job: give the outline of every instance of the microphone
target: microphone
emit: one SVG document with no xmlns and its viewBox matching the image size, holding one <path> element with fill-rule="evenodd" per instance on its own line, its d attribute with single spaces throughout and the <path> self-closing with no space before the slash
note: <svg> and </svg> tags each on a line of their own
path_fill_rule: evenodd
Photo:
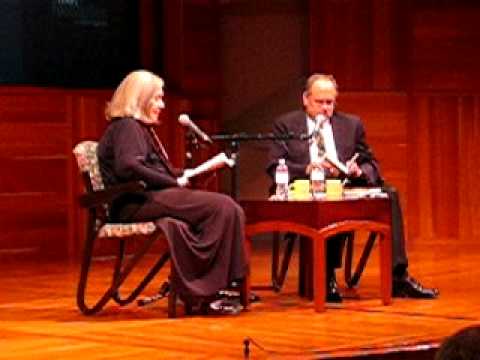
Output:
<svg viewBox="0 0 480 360">
<path fill-rule="evenodd" d="M 320 129 L 323 125 L 324 122 L 328 120 L 328 119 L 325 115 L 321 114 L 317 114 L 319 115 L 315 116 L 315 131 L 320 131 Z"/>
<path fill-rule="evenodd" d="M 189 128 L 204 141 L 209 143 L 213 143 L 210 137 L 205 133 L 191 120 L 187 114 L 182 114 L 178 116 L 178 121 L 181 125 Z"/>
</svg>

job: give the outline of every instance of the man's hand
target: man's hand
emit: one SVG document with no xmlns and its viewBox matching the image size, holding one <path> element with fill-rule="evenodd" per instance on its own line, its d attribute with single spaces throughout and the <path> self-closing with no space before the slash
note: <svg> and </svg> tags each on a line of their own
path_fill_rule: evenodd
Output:
<svg viewBox="0 0 480 360">
<path fill-rule="evenodd" d="M 362 171 L 358 164 L 357 165 L 356 160 L 358 156 L 358 154 L 355 154 L 350 160 L 346 162 L 346 164 L 348 171 L 348 175 L 351 176 L 355 177 L 359 177 L 362 175 Z"/>
<path fill-rule="evenodd" d="M 332 164 L 332 163 L 325 159 L 324 161 L 323 159 L 322 165 L 324 169 L 328 170 L 329 174 L 335 178 L 340 176 L 340 172 L 338 168 Z"/>
<path fill-rule="evenodd" d="M 320 162 L 313 162 L 308 165 L 306 169 L 306 174 L 309 176 L 313 168 L 321 168 L 325 170 L 328 170 L 329 174 L 334 177 L 338 177 L 340 175 L 340 171 L 326 159 L 324 159 Z"/>
<path fill-rule="evenodd" d="M 322 163 L 320 162 L 312 162 L 307 166 L 306 171 L 305 171 L 307 175 L 310 175 L 313 169 L 318 168 L 323 168 Z"/>
</svg>

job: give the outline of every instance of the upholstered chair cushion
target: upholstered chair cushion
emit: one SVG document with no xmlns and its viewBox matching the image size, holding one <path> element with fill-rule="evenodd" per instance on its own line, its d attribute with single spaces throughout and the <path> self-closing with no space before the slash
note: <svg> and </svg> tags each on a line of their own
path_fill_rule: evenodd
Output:
<svg viewBox="0 0 480 360">
<path fill-rule="evenodd" d="M 89 174 L 93 190 L 96 191 L 104 189 L 104 184 L 101 176 L 97 154 L 97 147 L 98 143 L 94 141 L 83 141 L 76 145 L 73 151 L 75 155 L 79 168 L 81 172 L 88 172 Z M 103 224 L 97 219 L 96 227 L 99 228 L 98 233 L 98 237 L 126 237 L 134 235 L 147 235 L 153 233 L 156 229 L 154 222 L 126 223 L 109 223 Z"/>
<path fill-rule="evenodd" d="M 147 235 L 152 234 L 156 229 L 156 225 L 152 222 L 141 222 L 137 223 L 124 223 L 120 224 L 114 223 L 108 223 L 102 226 L 99 231 L 98 236 L 101 237 L 126 237 L 134 235 Z"/>
</svg>

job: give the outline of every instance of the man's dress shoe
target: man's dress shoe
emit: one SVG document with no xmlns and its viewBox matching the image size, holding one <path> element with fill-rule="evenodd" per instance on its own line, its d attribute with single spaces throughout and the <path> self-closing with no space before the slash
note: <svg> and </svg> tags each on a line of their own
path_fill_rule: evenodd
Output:
<svg viewBox="0 0 480 360">
<path fill-rule="evenodd" d="M 427 288 L 423 286 L 415 279 L 406 273 L 405 275 L 400 278 L 394 278 L 393 282 L 392 295 L 395 297 L 413 298 L 424 299 L 433 299 L 437 298 L 439 294 L 439 290 L 435 288 Z"/>
<path fill-rule="evenodd" d="M 342 298 L 338 289 L 337 283 L 336 280 L 335 275 L 328 277 L 327 281 L 326 302 L 333 303 L 340 303 L 342 302 Z"/>
</svg>

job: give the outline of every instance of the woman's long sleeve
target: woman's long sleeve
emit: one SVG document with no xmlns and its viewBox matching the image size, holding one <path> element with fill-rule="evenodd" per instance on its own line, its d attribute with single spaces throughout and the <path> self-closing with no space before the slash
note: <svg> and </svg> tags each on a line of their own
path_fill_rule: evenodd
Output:
<svg viewBox="0 0 480 360">
<path fill-rule="evenodd" d="M 148 134 L 136 120 L 130 119 L 121 120 L 117 127 L 113 145 L 114 153 L 115 174 L 125 181 L 136 180 L 140 180 L 145 182 L 149 188 L 164 188 L 177 186 L 176 178 L 170 172 L 168 168 L 162 161 L 159 155 L 149 149 Z"/>
</svg>

